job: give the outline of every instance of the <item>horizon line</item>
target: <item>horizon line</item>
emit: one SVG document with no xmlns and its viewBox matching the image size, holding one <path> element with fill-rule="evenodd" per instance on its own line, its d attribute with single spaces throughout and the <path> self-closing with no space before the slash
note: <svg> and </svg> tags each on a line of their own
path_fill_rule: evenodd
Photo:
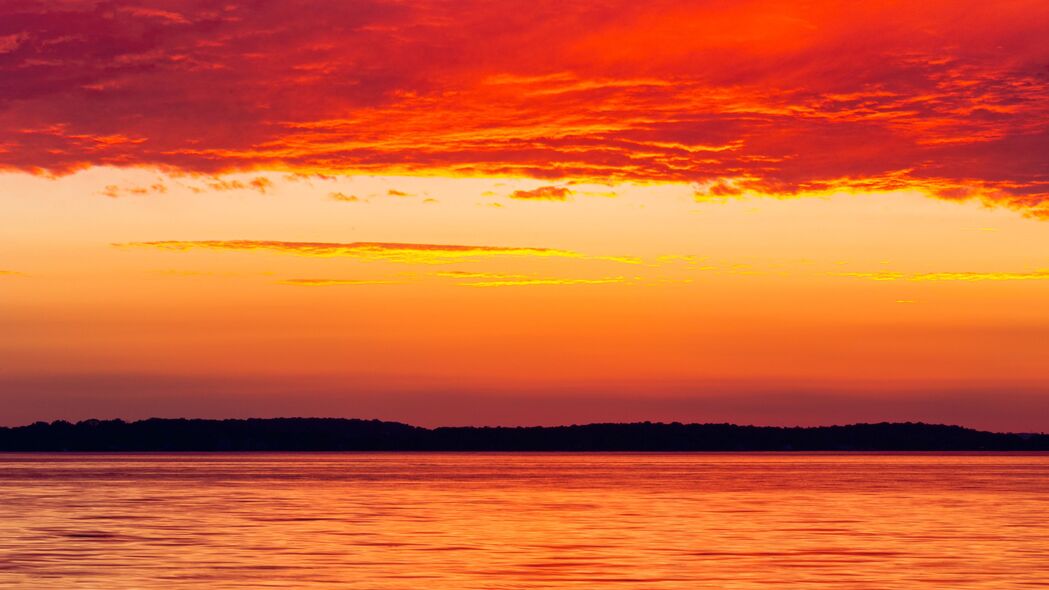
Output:
<svg viewBox="0 0 1049 590">
<path fill-rule="evenodd" d="M 0 425 L 0 429 L 13 429 L 26 428 L 41 424 L 49 426 L 60 424 L 78 425 L 92 422 L 134 424 L 152 421 L 198 421 L 209 422 L 301 420 L 374 422 L 407 426 L 417 429 L 431 431 L 442 429 L 548 429 L 605 426 L 652 425 L 661 426 L 728 426 L 742 428 L 775 429 L 787 430 L 794 429 L 806 430 L 866 426 L 886 426 L 913 425 L 935 427 L 956 428 L 983 433 L 1010 435 L 1024 435 L 1047 436 L 1049 431 L 1014 431 L 992 430 L 959 424 L 941 422 L 911 421 L 892 421 L 888 420 L 811 425 L 775 425 L 728 422 L 663 421 L 658 420 L 612 421 L 580 422 L 565 424 L 536 424 L 518 425 L 490 424 L 422 426 L 403 421 L 374 418 L 318 416 L 232 417 L 225 418 L 179 417 L 152 416 L 147 418 L 134 419 L 114 418 L 87 418 L 75 421 L 62 419 L 55 419 L 50 421 L 38 420 L 27 424 L 13 425 Z"/>
</svg>

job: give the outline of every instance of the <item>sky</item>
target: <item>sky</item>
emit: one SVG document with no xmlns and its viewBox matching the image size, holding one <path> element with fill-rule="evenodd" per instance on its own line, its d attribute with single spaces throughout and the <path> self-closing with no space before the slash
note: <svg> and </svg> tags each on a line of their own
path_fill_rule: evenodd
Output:
<svg viewBox="0 0 1049 590">
<path fill-rule="evenodd" d="M 762 1 L 624 2 L 316 0 L 297 2 L 10 0 L 0 13 L 0 424 L 84 418 L 338 416 L 399 420 L 421 425 L 542 424 L 646 420 L 808 425 L 887 420 L 947 422 L 998 430 L 1049 431 L 1049 48 L 1049 4 L 1039 0 L 894 2 Z"/>
</svg>

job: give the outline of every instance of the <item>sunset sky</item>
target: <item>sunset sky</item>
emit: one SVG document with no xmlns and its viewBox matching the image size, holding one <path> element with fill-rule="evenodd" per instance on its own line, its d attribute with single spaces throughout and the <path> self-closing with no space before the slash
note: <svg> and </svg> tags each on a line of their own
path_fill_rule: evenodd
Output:
<svg viewBox="0 0 1049 590">
<path fill-rule="evenodd" d="M 0 12 L 0 425 L 53 419 L 320 415 L 388 419 L 427 425 L 663 420 L 791 425 L 893 420 L 948 422 L 998 430 L 1049 431 L 1049 4 L 1045 0 L 877 2 L 711 0 L 686 2 L 456 0 L 160 1 L 8 0 Z"/>
</svg>

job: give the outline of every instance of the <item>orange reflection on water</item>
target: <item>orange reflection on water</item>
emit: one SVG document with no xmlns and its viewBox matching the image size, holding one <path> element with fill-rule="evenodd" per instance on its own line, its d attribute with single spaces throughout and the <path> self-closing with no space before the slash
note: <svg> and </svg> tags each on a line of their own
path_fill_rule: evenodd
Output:
<svg viewBox="0 0 1049 590">
<path fill-rule="evenodd" d="M 1049 455 L 532 454 L 217 454 L 205 455 L 4 455 L 0 461 L 0 588 L 228 588 L 261 587 L 398 589 L 547 588 L 757 589 L 762 588 L 1027 588 L 1049 581 L 1049 526 L 1043 516 L 1049 501 Z"/>
</svg>

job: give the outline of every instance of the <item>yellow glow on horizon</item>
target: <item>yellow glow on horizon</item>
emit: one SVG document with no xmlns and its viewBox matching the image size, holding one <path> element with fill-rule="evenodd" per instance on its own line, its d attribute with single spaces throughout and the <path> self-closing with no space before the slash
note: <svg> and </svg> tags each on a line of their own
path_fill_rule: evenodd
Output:
<svg viewBox="0 0 1049 590">
<path fill-rule="evenodd" d="M 780 199 L 741 196 L 697 203 L 692 184 L 573 184 L 570 201 L 511 199 L 511 193 L 552 185 L 538 180 L 372 177 L 302 178 L 268 171 L 198 179 L 149 170 L 93 169 L 62 178 L 3 175 L 6 222 L 0 268 L 21 273 L 0 285 L 5 302 L 0 354 L 18 375 L 121 373 L 131 367 L 145 375 L 263 376 L 275 384 L 310 378 L 333 390 L 389 391 L 422 388 L 498 392 L 610 391 L 623 395 L 699 396 L 761 390 L 803 390 L 814 382 L 845 397 L 876 389 L 886 396 L 988 382 L 1034 391 L 1049 381 L 1043 304 L 1048 298 L 1049 236 L 1044 222 L 975 201 L 952 202 L 905 191 Z M 332 192 L 362 199 L 350 204 L 330 198 Z M 617 197 L 587 196 L 612 190 Z"/>
</svg>

